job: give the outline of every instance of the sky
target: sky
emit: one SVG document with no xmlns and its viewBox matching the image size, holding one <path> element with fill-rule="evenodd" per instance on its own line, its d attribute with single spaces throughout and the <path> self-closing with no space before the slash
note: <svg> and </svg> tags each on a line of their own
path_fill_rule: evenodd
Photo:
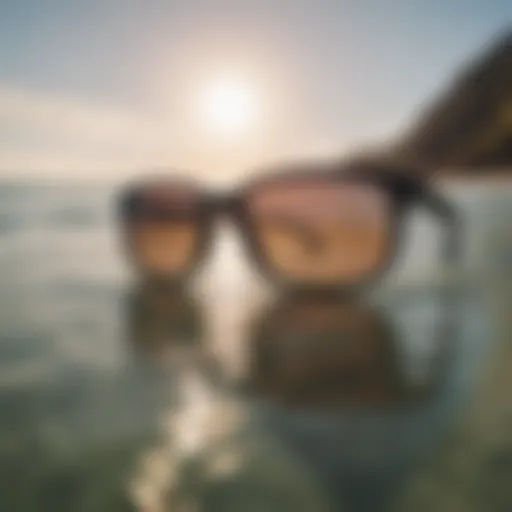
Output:
<svg viewBox="0 0 512 512">
<path fill-rule="evenodd" d="M 165 167 L 189 170 L 209 179 L 242 172 L 270 161 L 316 155 L 341 154 L 359 146 L 390 139 L 407 127 L 428 99 L 448 86 L 458 67 L 498 33 L 512 26 L 512 2 L 506 0 L 255 0 L 0 0 L 0 176 L 123 176 L 133 171 Z M 212 89 L 224 76 L 239 81 L 250 99 L 253 117 L 237 130 L 225 134 L 208 115 L 208 104 L 217 101 Z"/>
</svg>

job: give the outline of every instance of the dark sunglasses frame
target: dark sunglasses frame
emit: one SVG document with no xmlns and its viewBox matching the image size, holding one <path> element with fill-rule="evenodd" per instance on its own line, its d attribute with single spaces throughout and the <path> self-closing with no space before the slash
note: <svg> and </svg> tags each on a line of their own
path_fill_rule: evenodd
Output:
<svg viewBox="0 0 512 512">
<path fill-rule="evenodd" d="M 432 187 L 428 180 L 421 177 L 427 175 L 418 169 L 389 166 L 363 165 L 337 165 L 314 162 L 295 164 L 275 168 L 258 179 L 252 180 L 228 195 L 218 195 L 197 189 L 199 199 L 193 220 L 197 223 L 197 246 L 188 266 L 176 275 L 165 277 L 153 275 L 139 265 L 126 236 L 125 240 L 129 257 L 144 277 L 150 280 L 166 280 L 180 282 L 189 279 L 206 255 L 213 232 L 213 222 L 220 216 L 228 217 L 236 226 L 243 237 L 249 258 L 264 275 L 281 286 L 301 290 L 332 291 L 347 290 L 367 286 L 382 276 L 395 260 L 402 241 L 407 213 L 415 206 L 421 206 L 438 221 L 445 231 L 443 258 L 446 263 L 454 263 L 460 251 L 460 219 L 454 207 Z M 312 182 L 316 184 L 323 181 L 327 183 L 359 183 L 372 186 L 386 194 L 390 203 L 388 237 L 388 247 L 380 265 L 361 279 L 353 282 L 321 283 L 298 282 L 290 279 L 270 265 L 258 237 L 257 230 L 248 205 L 250 196 L 261 187 Z M 152 182 L 134 183 L 123 191 L 119 199 L 118 208 L 125 236 L 132 221 L 142 218 L 143 210 L 144 192 Z M 159 182 L 171 186 L 175 183 L 182 183 L 187 180 L 175 181 L 172 176 Z"/>
</svg>

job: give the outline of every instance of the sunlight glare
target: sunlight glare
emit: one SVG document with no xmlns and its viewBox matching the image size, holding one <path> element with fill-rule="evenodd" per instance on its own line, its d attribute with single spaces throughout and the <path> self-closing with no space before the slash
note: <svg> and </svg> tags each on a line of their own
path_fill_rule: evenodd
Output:
<svg viewBox="0 0 512 512">
<path fill-rule="evenodd" d="M 246 131 L 255 123 L 258 112 L 258 103 L 254 89 L 244 79 L 234 76 L 226 75 L 217 78 L 205 85 L 199 99 L 199 110 L 203 125 L 214 134 L 232 137 Z"/>
</svg>

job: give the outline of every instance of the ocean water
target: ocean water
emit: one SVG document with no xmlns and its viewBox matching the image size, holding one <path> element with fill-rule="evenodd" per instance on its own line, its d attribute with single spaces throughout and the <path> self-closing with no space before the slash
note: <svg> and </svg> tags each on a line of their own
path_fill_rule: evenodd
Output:
<svg viewBox="0 0 512 512">
<path fill-rule="evenodd" d="M 0 511 L 215 510 L 386 510 L 408 486 L 408 479 L 457 424 L 472 400 L 482 365 L 496 338 L 495 302 L 506 300 L 507 283 L 512 282 L 512 236 L 510 228 L 512 190 L 502 186 L 453 187 L 447 190 L 464 217 L 464 257 L 458 269 L 459 298 L 455 308 L 436 287 L 440 237 L 438 228 L 419 214 L 410 219 L 406 243 L 394 269 L 376 296 L 335 302 L 285 297 L 267 288 L 245 261 L 237 237 L 228 229 L 221 229 L 210 260 L 186 293 L 163 295 L 136 285 L 122 254 L 115 215 L 116 189 L 105 185 L 0 183 Z"/>
</svg>

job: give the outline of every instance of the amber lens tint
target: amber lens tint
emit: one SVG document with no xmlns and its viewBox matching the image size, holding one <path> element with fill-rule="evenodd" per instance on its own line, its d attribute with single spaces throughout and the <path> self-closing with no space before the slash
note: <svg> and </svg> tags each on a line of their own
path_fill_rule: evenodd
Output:
<svg viewBox="0 0 512 512">
<path fill-rule="evenodd" d="M 125 196 L 123 207 L 123 217 L 129 250 L 137 265 L 146 273 L 158 276 L 173 276 L 186 272 L 194 262 L 198 249 L 200 230 L 200 194 L 194 188 L 180 184 L 160 183 L 134 189 Z"/>
<path fill-rule="evenodd" d="M 328 284 L 338 282 L 350 282 L 360 280 L 379 269 L 387 257 L 389 245 L 390 219 L 390 200 L 384 192 L 368 183 L 308 179 L 304 180 L 283 180 L 258 187 L 248 196 L 248 205 L 259 243 L 268 266 L 291 280 L 307 283 Z"/>
</svg>

